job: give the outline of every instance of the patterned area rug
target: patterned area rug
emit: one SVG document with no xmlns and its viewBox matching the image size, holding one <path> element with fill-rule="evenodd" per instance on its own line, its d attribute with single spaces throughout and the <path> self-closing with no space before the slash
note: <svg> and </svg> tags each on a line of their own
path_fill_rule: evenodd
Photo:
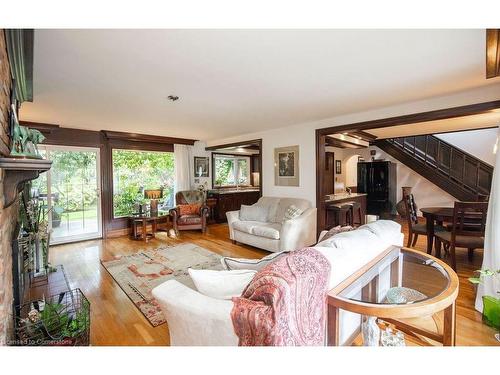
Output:
<svg viewBox="0 0 500 375">
<path fill-rule="evenodd" d="M 188 273 L 188 268 L 221 270 L 222 266 L 220 260 L 222 256 L 190 243 L 169 247 L 161 247 L 154 250 L 141 251 L 132 255 L 122 256 L 112 261 L 100 261 L 122 289 L 154 327 L 166 322 L 159 306 L 151 293 L 152 289 L 167 280 L 174 279 L 193 289 L 194 285 Z"/>
</svg>

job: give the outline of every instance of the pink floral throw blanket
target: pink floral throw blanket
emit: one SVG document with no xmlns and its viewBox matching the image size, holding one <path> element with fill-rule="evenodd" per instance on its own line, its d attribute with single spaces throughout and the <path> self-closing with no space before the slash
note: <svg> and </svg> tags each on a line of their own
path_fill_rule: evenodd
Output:
<svg viewBox="0 0 500 375">
<path fill-rule="evenodd" d="M 326 299 L 330 267 L 325 257 L 313 248 L 305 248 L 300 250 L 294 251 L 270 264 L 258 272 L 241 296 L 232 299 L 234 304 L 231 314 L 235 333 L 239 337 L 239 346 L 313 346 L 324 345 L 325 341 L 326 321 Z"/>
</svg>

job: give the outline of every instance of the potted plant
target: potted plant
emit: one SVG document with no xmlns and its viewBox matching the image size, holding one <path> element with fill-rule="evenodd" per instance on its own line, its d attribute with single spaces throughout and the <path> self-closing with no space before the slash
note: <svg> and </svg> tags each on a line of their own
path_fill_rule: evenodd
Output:
<svg viewBox="0 0 500 375">
<path fill-rule="evenodd" d="M 474 284 L 479 284 L 483 283 L 485 278 L 493 278 L 493 282 L 496 288 L 497 296 L 486 295 L 482 297 L 483 303 L 483 319 L 486 324 L 500 330 L 500 270 L 492 270 L 486 269 L 484 270 L 477 270 L 478 277 L 469 278 L 469 281 Z M 500 335 L 496 333 L 496 337 L 500 342 Z"/>
</svg>

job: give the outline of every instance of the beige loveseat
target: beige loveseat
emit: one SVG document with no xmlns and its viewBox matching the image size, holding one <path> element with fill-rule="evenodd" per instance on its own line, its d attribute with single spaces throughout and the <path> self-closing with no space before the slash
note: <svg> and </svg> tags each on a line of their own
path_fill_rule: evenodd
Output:
<svg viewBox="0 0 500 375">
<path fill-rule="evenodd" d="M 253 246 L 273 252 L 289 250 L 296 250 L 314 244 L 316 239 L 316 208 L 312 207 L 311 203 L 305 199 L 293 198 L 261 197 L 254 206 L 259 206 L 265 209 L 267 213 L 260 221 L 250 220 L 240 220 L 240 211 L 231 211 L 226 213 L 229 227 L 231 240 Z M 284 220 L 284 216 L 287 209 L 292 205 L 303 211 L 300 216 L 290 220 Z"/>
</svg>

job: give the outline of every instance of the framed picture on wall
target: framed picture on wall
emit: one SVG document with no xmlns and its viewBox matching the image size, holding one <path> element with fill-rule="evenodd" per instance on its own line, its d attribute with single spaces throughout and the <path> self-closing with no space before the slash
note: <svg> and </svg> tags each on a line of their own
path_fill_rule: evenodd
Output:
<svg viewBox="0 0 500 375">
<path fill-rule="evenodd" d="M 341 160 L 336 160 L 335 163 L 335 172 L 336 174 L 340 174 L 342 173 L 341 166 Z"/>
<path fill-rule="evenodd" d="M 299 145 L 279 148 L 275 148 L 274 152 L 275 162 L 275 186 L 299 186 Z"/>
<path fill-rule="evenodd" d="M 195 155 L 194 160 L 194 176 L 197 177 L 209 177 L 209 158 L 207 157 L 196 157 Z"/>
</svg>

